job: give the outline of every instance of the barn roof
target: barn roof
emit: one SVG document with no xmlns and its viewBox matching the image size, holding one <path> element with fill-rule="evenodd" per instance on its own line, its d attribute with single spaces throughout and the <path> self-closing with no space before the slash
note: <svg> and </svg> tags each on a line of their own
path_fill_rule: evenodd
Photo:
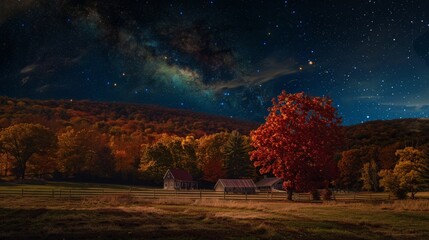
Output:
<svg viewBox="0 0 429 240">
<path fill-rule="evenodd" d="M 265 178 L 261 180 L 254 184 L 258 187 L 270 187 L 275 184 L 276 184 L 281 181 L 282 181 L 282 179 L 274 177 L 269 177 L 271 178 Z"/>
<path fill-rule="evenodd" d="M 256 188 L 255 184 L 252 179 L 219 179 L 215 186 L 215 189 L 218 184 L 222 184 L 226 189 L 226 187 L 231 188 L 229 187 L 236 188 Z"/>
<path fill-rule="evenodd" d="M 173 178 L 177 180 L 188 181 L 193 181 L 193 179 L 191 175 L 186 170 L 175 168 L 177 169 L 171 169 L 167 170 L 166 174 L 164 176 L 165 179 L 167 173 L 170 171 L 173 176 Z"/>
</svg>

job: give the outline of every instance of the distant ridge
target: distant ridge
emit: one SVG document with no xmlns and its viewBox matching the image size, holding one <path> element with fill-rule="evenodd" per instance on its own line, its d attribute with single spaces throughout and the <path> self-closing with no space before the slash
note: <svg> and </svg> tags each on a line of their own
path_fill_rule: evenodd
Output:
<svg viewBox="0 0 429 240">
<path fill-rule="evenodd" d="M 365 146 L 375 145 L 383 147 L 392 144 L 397 143 L 403 146 L 411 146 L 415 147 L 429 143 L 429 119 L 425 118 L 412 118 L 408 119 L 380 120 L 367 122 L 360 124 L 345 127 L 345 133 L 347 140 L 347 148 L 359 148 Z"/>
<path fill-rule="evenodd" d="M 129 134 L 135 131 L 142 131 L 148 134 L 168 134 L 181 136 L 192 135 L 196 137 L 200 137 L 206 134 L 211 134 L 216 132 L 237 130 L 243 134 L 248 134 L 252 129 L 256 129 L 259 125 L 258 123 L 196 112 L 188 110 L 174 109 L 151 105 L 147 105 L 128 103 L 97 102 L 85 100 L 47 100 L 17 99 L 0 96 L 0 128 L 6 127 L 14 123 L 29 122 L 40 123 L 56 130 L 69 126 L 90 125 L 94 125 L 102 131 L 120 131 Z"/>
</svg>

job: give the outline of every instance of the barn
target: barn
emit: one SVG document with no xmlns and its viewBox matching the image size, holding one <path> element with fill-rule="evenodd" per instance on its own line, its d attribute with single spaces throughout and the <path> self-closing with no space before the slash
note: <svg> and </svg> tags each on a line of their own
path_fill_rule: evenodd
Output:
<svg viewBox="0 0 429 240">
<path fill-rule="evenodd" d="M 218 191 L 228 193 L 242 193 L 251 194 L 256 192 L 256 186 L 252 179 L 219 179 L 214 187 L 215 191 Z"/>
<path fill-rule="evenodd" d="M 169 190 L 183 190 L 196 189 L 199 187 L 198 186 L 197 182 L 193 180 L 192 176 L 186 171 L 182 169 L 168 169 L 165 174 L 164 177 L 164 189 Z"/>
<path fill-rule="evenodd" d="M 283 182 L 282 179 L 274 177 L 266 177 L 268 178 L 264 178 L 256 183 L 255 184 L 258 190 L 262 192 L 271 192 L 274 190 L 281 190 Z"/>
</svg>

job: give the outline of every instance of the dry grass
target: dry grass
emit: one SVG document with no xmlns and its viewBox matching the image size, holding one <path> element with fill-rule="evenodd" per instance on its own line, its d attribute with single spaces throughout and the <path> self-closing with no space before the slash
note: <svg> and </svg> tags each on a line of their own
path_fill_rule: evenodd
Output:
<svg viewBox="0 0 429 240">
<path fill-rule="evenodd" d="M 220 208 L 242 209 L 251 210 L 262 211 L 267 209 L 263 206 L 266 205 L 262 202 L 258 201 L 241 201 L 231 200 L 211 199 L 199 199 L 194 201 L 192 205 L 197 206 L 202 206 Z"/>
<path fill-rule="evenodd" d="M 106 195 L 98 196 L 86 197 L 81 200 L 82 201 L 81 205 L 84 206 L 91 207 L 106 206 L 127 206 L 138 203 L 137 199 L 131 195 L 127 194 L 117 194 L 115 195 Z"/>
<path fill-rule="evenodd" d="M 269 239 L 419 239 L 429 239 L 429 217 L 427 213 L 428 200 L 412 201 L 398 201 L 390 203 L 369 204 L 363 203 L 344 203 L 332 202 L 320 204 L 283 202 L 238 201 L 209 199 L 194 200 L 173 198 L 145 200 L 124 194 L 108 196 L 96 196 L 78 199 L 58 198 L 0 198 L 0 239 L 103 239 Z"/>
<path fill-rule="evenodd" d="M 391 210 L 412 211 L 429 211 L 429 199 L 418 199 L 416 200 L 397 200 L 392 203 L 383 203 L 380 205 L 381 209 L 386 210 Z"/>
</svg>

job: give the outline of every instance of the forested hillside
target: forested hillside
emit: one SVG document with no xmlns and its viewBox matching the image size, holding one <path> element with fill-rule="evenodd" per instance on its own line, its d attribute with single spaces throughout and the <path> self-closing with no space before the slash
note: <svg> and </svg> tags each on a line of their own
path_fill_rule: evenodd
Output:
<svg viewBox="0 0 429 240">
<path fill-rule="evenodd" d="M 373 121 L 361 124 L 345 127 L 345 135 L 347 139 L 346 148 L 357 148 L 365 146 L 376 145 L 384 147 L 385 146 L 393 144 L 400 144 L 410 146 L 418 146 L 429 142 L 429 119 L 399 119 L 395 120 Z"/>
<path fill-rule="evenodd" d="M 124 182 L 160 184 L 164 173 L 169 168 L 182 168 L 187 170 L 198 180 L 213 182 L 220 178 L 258 177 L 249 159 L 250 144 L 249 133 L 260 124 L 188 111 L 133 104 L 62 100 L 35 100 L 0 97 L 0 147 L 3 143 L 3 149 L 0 153 L 0 177 L 8 176 L 45 178 L 68 179 L 90 181 L 105 180 L 115 182 Z M 338 151 L 336 159 L 339 171 L 339 177 L 333 184 L 340 188 L 355 189 L 379 190 L 379 171 L 394 169 L 401 157 L 406 159 L 413 154 L 420 154 L 429 142 L 429 119 L 404 119 L 387 121 L 374 121 L 352 126 L 343 127 L 345 139 L 343 146 Z M 45 141 L 48 145 L 42 145 L 26 159 L 18 160 L 5 150 L 5 145 L 17 136 L 26 134 L 38 140 L 32 144 L 41 144 Z"/>
<path fill-rule="evenodd" d="M 21 123 L 39 123 L 55 130 L 68 126 L 79 127 L 84 127 L 95 124 L 98 129 L 103 132 L 120 133 L 130 134 L 136 131 L 143 131 L 150 142 L 155 135 L 165 133 L 171 135 L 185 136 L 192 135 L 198 138 L 204 135 L 224 131 L 236 130 L 244 134 L 248 134 L 253 129 L 257 127 L 258 123 L 250 122 L 212 115 L 183 110 L 165 108 L 157 106 L 122 103 L 97 102 L 85 101 L 61 100 L 44 100 L 14 99 L 6 97 L 0 97 L 0 128 L 6 127 L 12 124 Z"/>
<path fill-rule="evenodd" d="M 6 97 L 0 97 L 0 133 L 0 147 L 3 143 L 3 150 L 17 136 L 26 139 L 39 139 L 31 144 L 42 142 L 47 138 L 54 139 L 56 143 L 38 147 L 47 150 L 28 153 L 29 159 L 17 159 L 21 156 L 11 156 L 13 150 L 0 152 L 0 176 L 6 176 L 66 179 L 90 181 L 137 182 L 153 184 L 160 184 L 164 173 L 169 168 L 183 168 L 189 171 L 197 180 L 214 181 L 222 177 L 254 177 L 255 171 L 248 160 L 249 142 L 248 135 L 251 130 L 257 127 L 257 123 L 238 120 L 188 111 L 133 104 L 96 102 L 84 101 L 11 99 Z M 230 169 L 240 169 L 244 172 L 231 172 Z"/>
<path fill-rule="evenodd" d="M 401 158 L 403 163 L 409 161 L 419 161 L 428 150 L 429 142 L 429 119 L 397 119 L 399 120 L 373 121 L 357 125 L 345 127 L 345 133 L 346 141 L 343 149 L 338 156 L 338 165 L 340 172 L 340 177 L 337 182 L 339 187 L 351 189 L 380 190 L 379 182 L 380 178 L 379 173 L 383 170 L 394 170 Z"/>
</svg>

